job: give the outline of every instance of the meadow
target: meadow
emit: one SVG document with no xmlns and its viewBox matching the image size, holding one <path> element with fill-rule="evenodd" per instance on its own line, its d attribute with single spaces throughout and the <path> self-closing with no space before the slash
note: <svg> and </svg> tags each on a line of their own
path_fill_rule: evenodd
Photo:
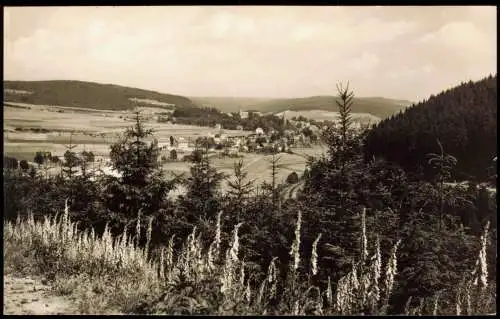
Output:
<svg viewBox="0 0 500 319">
<path fill-rule="evenodd" d="M 32 161 L 35 152 L 41 150 L 48 151 L 57 156 L 62 156 L 71 136 L 72 144 L 78 145 L 75 151 L 82 151 L 85 147 L 86 151 L 92 151 L 99 155 L 109 155 L 109 145 L 116 142 L 120 134 L 128 127 L 134 125 L 129 119 L 133 112 L 119 111 L 107 111 L 88 109 L 15 103 L 4 104 L 4 154 Z M 168 141 L 170 136 L 189 138 L 194 138 L 218 132 L 216 128 L 201 127 L 188 125 L 161 123 L 157 123 L 152 114 L 153 110 L 160 111 L 160 109 L 144 108 L 139 108 L 142 113 L 150 117 L 145 123 L 148 128 L 152 128 L 158 141 L 164 143 Z M 247 135 L 251 132 L 225 130 L 224 133 L 229 136 L 236 135 Z M 21 105 L 25 108 L 14 107 L 11 105 Z M 37 130 L 47 130 L 43 132 L 33 132 Z M 32 152 L 31 158 L 26 156 Z"/>
<path fill-rule="evenodd" d="M 132 126 L 133 122 L 128 120 L 133 112 L 96 110 L 81 108 L 26 104 L 20 103 L 9 103 L 4 106 L 4 154 L 22 160 L 32 162 L 37 151 L 49 151 L 55 156 L 62 156 L 67 149 L 66 145 L 70 142 L 76 146 L 74 150 L 79 153 L 84 150 L 91 151 L 96 155 L 108 157 L 110 145 L 116 142 L 125 128 Z M 251 153 L 242 153 L 243 158 L 232 158 L 215 155 L 211 157 L 211 162 L 215 168 L 226 174 L 231 175 L 234 169 L 234 163 L 241 159 L 248 170 L 249 174 L 258 184 L 271 181 L 271 177 L 269 172 L 271 156 Z M 159 123 L 151 116 L 160 109 L 154 108 L 140 107 L 141 112 L 146 117 L 145 126 L 154 130 L 154 134 L 160 143 L 168 143 L 170 136 L 187 138 L 195 138 L 219 131 L 214 128 L 177 124 Z M 312 148 L 299 148 L 292 150 L 297 154 L 280 153 L 280 168 L 277 178 L 279 182 L 284 182 L 291 171 L 301 175 L 305 171 L 306 156 L 318 156 L 325 150 L 320 146 L 316 146 Z M 179 161 L 163 163 L 163 170 L 175 174 L 189 173 L 190 163 Z M 247 135 L 252 132 L 223 130 L 228 136 L 239 135 Z M 49 171 L 55 175 L 61 171 L 57 168 L 53 168 Z M 31 129 L 43 129 L 48 131 L 34 133 Z M 227 182 L 222 182 L 221 191 L 225 191 Z M 179 158 L 189 154 L 189 152 L 179 152 Z M 164 156 L 169 157 L 168 152 L 164 152 Z"/>
</svg>

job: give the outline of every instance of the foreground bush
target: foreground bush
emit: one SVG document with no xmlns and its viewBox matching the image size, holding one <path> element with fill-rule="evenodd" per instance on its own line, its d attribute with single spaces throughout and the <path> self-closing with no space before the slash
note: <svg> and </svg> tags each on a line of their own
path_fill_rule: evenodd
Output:
<svg viewBox="0 0 500 319">
<path fill-rule="evenodd" d="M 221 229 L 221 213 L 217 217 L 215 237 L 209 247 L 204 247 L 195 227 L 179 251 L 174 251 L 173 238 L 169 239 L 169 245 L 152 254 L 149 250 L 150 228 L 147 235 L 148 241 L 144 247 L 138 247 L 136 240 L 140 234 L 132 237 L 125 228 L 121 236 L 112 238 L 107 228 L 102 236 L 96 236 L 93 230 L 79 231 L 69 217 L 67 204 L 64 214 L 36 222 L 31 214 L 27 219 L 4 223 L 4 257 L 6 268 L 16 271 L 26 267 L 27 261 L 32 263 L 30 271 L 50 276 L 55 282 L 57 292 L 79 294 L 82 312 L 101 313 L 112 310 L 127 313 L 168 314 L 209 314 L 230 315 L 234 314 L 319 315 L 385 314 L 394 286 L 394 279 L 397 272 L 397 250 L 401 241 L 395 243 L 384 266 L 381 255 L 379 240 L 370 245 L 366 236 L 365 213 L 361 215 L 361 250 L 358 261 L 352 264 L 352 271 L 339 280 L 334 291 L 332 282 L 324 290 L 315 284 L 318 267 L 317 245 L 321 238 L 321 234 L 314 240 L 310 261 L 301 260 L 301 229 L 302 217 L 300 211 L 296 222 L 295 237 L 290 252 L 291 257 L 286 275 L 278 271 L 280 262 L 288 262 L 274 258 L 269 265 L 266 278 L 257 278 L 249 271 L 244 259 L 240 257 L 238 232 L 241 223 L 234 228 L 227 250 L 222 250 Z M 481 250 L 474 271 L 469 275 L 464 274 L 465 279 L 457 293 L 453 311 L 439 308 L 439 295 L 429 302 L 422 299 L 415 308 L 408 301 L 407 314 L 484 313 L 496 311 L 493 301 L 496 296 L 493 284 L 489 283 L 486 264 L 487 228 L 481 239 Z M 307 268 L 307 273 L 299 271 L 299 264 L 308 264 Z M 136 229 L 141 230 L 139 219 Z"/>
</svg>

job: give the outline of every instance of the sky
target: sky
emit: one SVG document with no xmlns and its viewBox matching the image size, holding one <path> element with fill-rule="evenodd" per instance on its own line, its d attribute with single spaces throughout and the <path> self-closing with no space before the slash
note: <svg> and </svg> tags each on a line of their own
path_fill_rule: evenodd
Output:
<svg viewBox="0 0 500 319">
<path fill-rule="evenodd" d="M 77 80 L 116 84 L 187 96 L 284 97 L 299 97 L 336 94 L 336 83 L 348 81 L 356 96 L 375 96 L 418 101 L 469 80 L 478 80 L 490 74 L 496 74 L 497 63 L 496 6 L 366 6 L 362 7 L 328 6 L 205 6 L 69 7 L 4 7 L 4 80 Z"/>
</svg>

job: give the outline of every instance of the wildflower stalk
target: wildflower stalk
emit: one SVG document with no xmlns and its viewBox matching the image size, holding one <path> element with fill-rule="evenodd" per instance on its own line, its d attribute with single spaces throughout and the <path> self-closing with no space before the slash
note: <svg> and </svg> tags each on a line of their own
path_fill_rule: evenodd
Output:
<svg viewBox="0 0 500 319">
<path fill-rule="evenodd" d="M 147 233 L 147 240 L 145 248 L 145 253 L 146 257 L 148 256 L 150 241 L 151 243 L 152 231 L 152 225 L 154 217 L 155 216 L 151 216 L 149 219 Z"/>
<path fill-rule="evenodd" d="M 141 226 L 141 210 L 139 210 L 138 215 L 136 227 L 136 246 L 139 247 L 139 243 L 141 232 L 140 230 Z"/>
<path fill-rule="evenodd" d="M 326 293 L 326 297 L 328 304 L 329 308 L 330 307 L 332 306 L 333 296 L 331 282 L 330 276 L 328 276 L 328 281 Z"/>
<path fill-rule="evenodd" d="M 476 262 L 476 266 L 473 272 L 473 285 L 477 287 L 476 291 L 475 300 L 476 298 L 475 306 L 475 310 L 478 311 L 486 306 L 486 297 L 485 293 L 488 285 L 487 278 L 488 280 L 487 257 L 487 249 L 490 221 L 488 221 L 485 226 L 483 234 L 481 237 L 481 247 L 478 258 Z"/>
<path fill-rule="evenodd" d="M 411 315 L 411 311 L 410 307 L 412 298 L 412 296 L 409 296 L 409 297 L 406 303 L 405 304 L 404 310 L 404 314 L 408 316 L 409 315 Z"/>
<path fill-rule="evenodd" d="M 221 232 L 221 223 L 220 223 L 222 211 L 220 211 L 217 216 L 216 228 L 216 232 L 214 240 L 210 245 L 208 250 L 207 257 L 207 261 L 209 269 L 211 270 L 215 269 L 215 262 L 219 260 L 220 254 Z"/>
<path fill-rule="evenodd" d="M 370 306 L 372 313 L 375 313 L 378 307 L 378 304 L 380 300 L 380 290 L 379 283 L 381 275 L 382 268 L 381 259 L 380 244 L 380 240 L 377 236 L 375 247 L 375 253 L 372 259 L 372 266 L 371 283 L 371 287 L 368 296 L 370 299 Z"/>
<path fill-rule="evenodd" d="M 312 275 L 316 275 L 318 271 L 317 262 L 318 258 L 317 251 L 317 245 L 322 235 L 321 232 L 313 243 L 312 247 L 311 262 L 311 269 Z"/>
<path fill-rule="evenodd" d="M 395 276 L 397 272 L 397 257 L 396 255 L 399 244 L 400 246 L 401 240 L 398 240 L 396 244 L 393 247 L 388 261 L 387 266 L 385 277 L 385 301 L 384 305 L 387 306 L 394 283 Z"/>
<path fill-rule="evenodd" d="M 456 315 L 459 316 L 461 315 L 462 309 L 461 298 L 460 291 L 458 291 L 456 297 Z"/>
<path fill-rule="evenodd" d="M 295 238 L 291 248 L 290 254 L 293 258 L 292 272 L 295 274 L 298 268 L 300 261 L 300 236 L 301 224 L 302 220 L 301 211 L 299 211 L 298 214 L 296 225 L 295 234 Z"/>
<path fill-rule="evenodd" d="M 363 208 L 363 210 L 361 216 L 361 228 L 362 232 L 361 241 L 361 263 L 363 266 L 366 259 L 367 259 L 368 253 L 367 243 L 366 224 L 366 208 Z"/>
<path fill-rule="evenodd" d="M 226 258 L 223 270 L 222 282 L 221 291 L 222 293 L 226 294 L 230 293 L 234 285 L 235 281 L 235 272 L 239 261 L 238 257 L 239 247 L 239 242 L 238 231 L 243 223 L 238 223 L 235 227 L 233 231 L 233 236 L 232 243 L 230 249 L 226 253 Z"/>
<path fill-rule="evenodd" d="M 433 316 L 437 316 L 438 315 L 439 301 L 439 297 L 440 297 L 439 293 L 437 293 L 434 299 L 433 308 Z"/>
</svg>

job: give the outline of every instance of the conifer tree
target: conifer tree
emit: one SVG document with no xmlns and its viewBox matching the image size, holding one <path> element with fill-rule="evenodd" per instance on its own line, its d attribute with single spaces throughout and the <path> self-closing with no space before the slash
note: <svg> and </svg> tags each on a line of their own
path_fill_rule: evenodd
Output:
<svg viewBox="0 0 500 319">
<path fill-rule="evenodd" d="M 111 146 L 110 156 L 113 169 L 119 173 L 120 177 L 108 176 L 106 183 L 106 194 L 105 203 L 108 209 L 116 213 L 127 216 L 126 218 L 135 218 L 140 209 L 144 215 L 149 215 L 158 213 L 159 209 L 166 203 L 166 195 L 175 185 L 179 181 L 176 179 L 170 180 L 166 180 L 164 174 L 159 165 L 158 159 L 159 155 L 159 149 L 156 139 L 149 143 L 147 140 L 152 138 L 153 130 L 145 128 L 139 112 L 135 112 L 135 123 L 134 127 L 127 129 L 121 139 L 116 143 Z"/>
<path fill-rule="evenodd" d="M 204 217 L 209 219 L 214 217 L 219 208 L 218 193 L 218 189 L 222 180 L 226 177 L 224 173 L 219 172 L 216 168 L 211 165 L 208 155 L 208 150 L 209 144 L 205 141 L 200 140 L 197 144 L 194 153 L 197 155 L 190 158 L 193 164 L 190 169 L 190 176 L 186 178 L 185 183 L 188 190 L 186 195 L 183 200 L 184 207 L 192 213 L 197 213 Z"/>
<path fill-rule="evenodd" d="M 232 180 L 228 180 L 229 189 L 227 193 L 230 201 L 234 205 L 229 209 L 235 210 L 237 223 L 241 222 L 240 221 L 241 215 L 247 199 L 253 190 L 253 186 L 254 180 L 248 180 L 247 177 L 248 173 L 243 168 L 243 161 L 239 160 L 241 161 L 234 163 L 234 177 Z"/>
<path fill-rule="evenodd" d="M 73 144 L 72 143 L 72 135 L 71 133 L 69 140 L 69 144 L 65 146 L 67 150 L 64 154 L 64 161 L 62 165 L 62 170 L 63 176 L 65 176 L 69 178 L 69 179 L 73 178 L 73 177 L 75 173 L 75 168 L 80 165 L 80 159 L 77 155 L 75 151 L 72 150 L 78 146 Z"/>
</svg>

